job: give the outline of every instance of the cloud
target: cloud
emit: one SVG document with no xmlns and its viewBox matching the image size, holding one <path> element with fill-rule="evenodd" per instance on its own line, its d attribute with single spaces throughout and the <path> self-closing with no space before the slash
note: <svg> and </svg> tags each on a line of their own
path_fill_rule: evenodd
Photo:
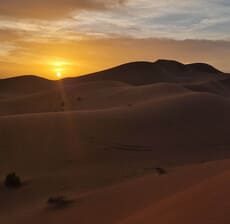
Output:
<svg viewBox="0 0 230 224">
<path fill-rule="evenodd" d="M 165 37 L 165 38 L 182 39 L 230 39 L 230 30 L 226 28 L 230 25 L 230 13 L 229 15 L 230 5 L 225 1 L 219 2 L 214 0 L 210 1 L 198 0 L 191 1 L 173 0 L 163 0 L 159 2 L 150 0 L 131 0 L 133 1 L 128 1 L 124 7 L 117 8 L 111 11 L 102 12 L 98 11 L 84 11 L 74 17 L 76 20 L 76 29 L 86 32 L 96 33 L 113 36 L 115 35 L 122 36 L 130 36 L 138 38 Z"/>
<path fill-rule="evenodd" d="M 6 1 L 0 1 L 0 15 L 3 16 L 17 18 L 25 18 L 48 19 L 54 19 L 58 18 L 65 17 L 74 12 L 80 10 L 98 10 L 110 8 L 124 3 L 125 0 L 64 0 L 66 1 L 60 0 L 37 0 L 33 1 L 29 0 L 10 0 Z"/>
<path fill-rule="evenodd" d="M 78 40 L 85 37 L 100 38 L 105 37 L 109 38 L 114 36 L 121 37 L 144 38 L 154 38 L 190 39 L 213 39 L 230 40 L 230 29 L 226 29 L 230 26 L 230 4 L 225 0 L 220 1 L 214 0 L 207 1 L 203 0 L 184 1 L 182 0 L 163 0 L 159 1 L 147 0 L 83 0 L 78 1 L 74 0 L 69 0 L 65 1 L 61 0 L 54 1 L 48 0 L 33 1 L 21 0 L 10 0 L 0 2 L 0 15 L 7 15 L 12 17 L 2 17 L 0 21 L 0 29 L 14 31 L 18 34 L 24 34 L 24 40 L 33 41 L 66 40 L 64 39 Z"/>
<path fill-rule="evenodd" d="M 12 43 L 1 43 L 0 46 L 0 57 L 5 57 L 11 54 L 11 52 L 15 51 L 17 48 L 16 46 L 11 44 Z"/>
</svg>

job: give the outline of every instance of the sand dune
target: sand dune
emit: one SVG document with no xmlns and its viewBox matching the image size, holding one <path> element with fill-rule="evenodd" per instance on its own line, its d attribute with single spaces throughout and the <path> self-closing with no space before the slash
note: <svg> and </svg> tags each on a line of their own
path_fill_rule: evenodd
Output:
<svg viewBox="0 0 230 224">
<path fill-rule="evenodd" d="M 226 171 L 217 176 L 204 181 L 182 192 L 173 195 L 173 196 L 161 201 L 156 205 L 147 208 L 132 217 L 121 223 L 144 224 L 152 223 L 153 221 L 162 224 L 185 223 L 205 223 L 209 224 L 220 223 L 226 224 L 230 222 L 230 218 L 228 212 L 230 206 L 229 197 L 230 192 L 229 188 L 230 184 L 230 171 Z"/>
<path fill-rule="evenodd" d="M 165 98 L 194 92 L 209 93 L 226 97 L 228 97 L 230 93 L 230 89 L 224 82 L 216 81 L 209 81 L 197 84 L 187 84 L 161 83 L 139 86 L 135 86 L 113 81 L 105 81 L 103 82 L 91 82 L 83 84 L 71 85 L 66 86 L 61 83 L 55 88 L 48 90 L 30 94 L 23 95 L 2 99 L 0 99 L 0 114 L 2 115 L 34 113 L 55 112 L 82 110 L 89 110 L 108 109 L 120 107 L 131 107 L 147 101 L 162 100 Z"/>
<path fill-rule="evenodd" d="M 54 82 L 41 78 L 34 76 L 19 76 L 21 77 L 17 77 L 5 79 L 0 79 L 0 83 L 1 97 L 3 93 L 4 94 L 9 94 L 9 96 L 21 95 L 28 94 L 36 92 L 39 92 L 43 90 L 52 88 L 52 87 L 54 84 Z"/>
<path fill-rule="evenodd" d="M 123 65 L 101 72 L 76 78 L 66 79 L 59 81 L 52 81 L 32 76 L 26 76 L 2 80 L 0 80 L 0 115 L 15 114 L 33 113 L 50 112 L 54 112 L 66 110 L 91 110 L 133 105 L 137 102 L 149 99 L 171 95 L 188 91 L 208 92 L 223 95 L 229 95 L 229 87 L 227 83 L 226 74 L 222 73 L 216 69 L 209 65 L 199 63 L 185 65 L 175 61 L 160 60 L 153 63 L 147 62 L 136 62 Z"/>
<path fill-rule="evenodd" d="M 2 182 L 7 173 L 15 171 L 24 179 L 26 185 L 15 191 L 9 191 L 1 183 L 0 190 L 0 223 L 61 223 L 65 222 L 86 224 L 93 223 L 107 224 L 152 223 L 229 223 L 229 218 L 226 214 L 228 206 L 229 186 L 230 153 L 229 149 L 230 117 L 230 87 L 227 75 L 206 64 L 196 64 L 186 65 L 173 61 L 160 60 L 154 63 L 143 62 L 126 64 L 112 69 L 83 77 L 58 81 L 51 81 L 31 76 L 0 80 L 0 175 Z M 63 195 L 75 200 L 74 204 L 64 209 L 53 210 L 45 203 L 50 196 Z M 157 166 L 165 170 L 166 175 L 159 175 L 156 170 Z"/>
<path fill-rule="evenodd" d="M 79 134 L 80 138 L 95 136 L 96 140 L 103 143 L 112 143 L 136 145 L 145 145 L 153 147 L 153 153 L 166 157 L 169 152 L 162 154 L 162 149 L 166 150 L 174 148 L 178 151 L 187 149 L 186 154 L 190 157 L 190 147 L 193 153 L 203 147 L 209 149 L 227 148 L 229 141 L 229 132 L 230 126 L 226 125 L 230 123 L 230 105 L 229 100 L 219 96 L 205 93 L 187 93 L 156 100 L 148 100 L 131 107 L 120 107 L 103 110 L 50 113 L 30 114 L 0 117 L 0 123 L 2 128 L 0 132 L 3 139 L 1 142 L 2 146 L 6 151 L 18 148 L 25 144 L 29 150 L 33 149 L 40 151 L 55 147 L 58 152 L 59 148 L 65 151 L 67 147 L 73 149 L 77 147 Z M 160 151 L 154 149 L 160 147 Z M 68 141 L 72 142 L 69 147 Z"/>
<path fill-rule="evenodd" d="M 71 83 L 91 81 L 108 80 L 118 81 L 127 83 L 135 85 L 139 85 L 155 83 L 162 82 L 196 82 L 200 81 L 218 79 L 222 79 L 223 73 L 211 66 L 207 64 L 200 63 L 192 64 L 185 65 L 181 63 L 176 61 L 164 60 L 159 60 L 153 63 L 149 62 L 138 62 L 130 63 L 123 65 L 107 70 L 86 76 L 81 77 L 78 79 L 67 79 L 65 83 Z"/>
<path fill-rule="evenodd" d="M 140 86 L 140 87 L 133 86 L 118 82 L 109 81 L 105 82 L 93 82 L 71 86 L 66 86 L 62 85 L 55 89 L 21 96 L 8 99 L 0 100 L 0 111 L 1 115 L 33 113 L 50 112 L 59 112 L 67 110 L 88 110 L 107 109 L 119 107 L 129 107 L 144 101 L 151 100 L 159 100 L 157 99 L 184 93 L 190 91 L 182 86 L 175 84 L 165 84 L 163 83 Z"/>
<path fill-rule="evenodd" d="M 225 161 L 211 162 L 202 164 L 179 167 L 168 170 L 168 174 L 163 176 L 158 176 L 155 174 L 148 175 L 131 180 L 127 180 L 122 183 L 112 185 L 113 186 L 78 194 L 69 193 L 70 197 L 75 198 L 76 204 L 66 209 L 60 210 L 51 210 L 44 204 L 44 200 L 34 202 L 31 208 L 29 203 L 25 209 L 28 212 L 23 211 L 18 217 L 17 221 L 12 223 L 50 223 L 62 223 L 68 220 L 68 223 L 96 223 L 104 224 L 109 223 L 113 224 L 134 223 L 151 223 L 154 221 L 161 223 L 182 223 L 186 222 L 191 223 L 197 222 L 198 223 L 219 223 L 218 220 L 222 223 L 228 223 L 229 217 L 227 214 L 229 206 L 228 202 L 229 190 L 229 172 L 230 166 L 229 159 Z"/>
</svg>

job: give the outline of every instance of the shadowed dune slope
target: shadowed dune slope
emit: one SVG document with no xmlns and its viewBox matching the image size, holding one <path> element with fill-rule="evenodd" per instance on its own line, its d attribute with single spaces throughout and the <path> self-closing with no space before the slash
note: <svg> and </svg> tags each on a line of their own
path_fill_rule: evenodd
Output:
<svg viewBox="0 0 230 224">
<path fill-rule="evenodd" d="M 7 97 L 11 96 L 15 97 L 18 95 L 24 95 L 42 91 L 45 90 L 53 88 L 55 84 L 54 82 L 43 78 L 40 78 L 36 76 L 22 76 L 18 77 L 11 78 L 5 79 L 0 79 L 0 97 L 2 97 L 2 95 L 6 95 L 4 96 Z"/>
<path fill-rule="evenodd" d="M 18 114 L 33 113 L 52 112 L 76 110 L 88 110 L 107 109 L 119 107 L 130 107 L 149 100 L 157 100 L 175 95 L 183 94 L 191 90 L 185 88 L 177 84 L 159 83 L 159 84 L 139 86 L 137 87 L 118 82 L 110 81 L 104 81 L 102 82 L 91 82 L 82 84 L 67 86 L 60 84 L 58 88 L 33 94 L 29 94 L 8 99 L 0 99 L 0 114 L 3 115 Z"/>
<path fill-rule="evenodd" d="M 65 79 L 66 83 L 72 83 L 80 81 L 91 81 L 110 80 L 123 82 L 135 85 L 143 85 L 160 82 L 194 82 L 207 80 L 220 79 L 223 77 L 223 73 L 211 66 L 207 64 L 200 63 L 192 64 L 185 65 L 176 61 L 164 60 L 159 60 L 153 63 L 149 62 L 134 62 L 126 64 L 110 69 L 86 76 L 80 77 L 77 79 Z"/>
<path fill-rule="evenodd" d="M 114 81 L 123 82 L 136 85 L 143 85 L 155 83 L 160 82 L 192 82 L 203 81 L 209 79 L 222 79 L 225 74 L 210 65 L 202 63 L 188 64 L 183 64 L 179 62 L 175 61 L 165 60 L 159 60 L 155 62 L 133 62 L 125 64 L 109 69 L 95 73 L 79 77 L 73 78 L 67 78 L 62 81 L 66 84 L 75 84 L 84 82 L 95 81 L 103 81 L 107 80 Z M 17 92 L 25 93 L 34 92 L 38 89 L 44 89 L 49 88 L 57 82 L 35 77 L 37 76 L 22 76 L 18 77 L 0 80 L 0 87 L 1 91 L 9 89 L 13 89 Z"/>
<path fill-rule="evenodd" d="M 55 158 L 62 158 L 68 149 L 74 154 L 79 155 L 88 153 L 89 152 L 78 144 L 88 142 L 92 136 L 105 155 L 113 155 L 114 151 L 122 154 L 122 147 L 120 151 L 118 145 L 133 145 L 133 151 L 137 145 L 148 146 L 150 150 L 144 155 L 152 155 L 153 159 L 159 159 L 167 161 L 174 161 L 174 158 L 185 160 L 191 160 L 199 158 L 210 157 L 221 156 L 222 153 L 229 153 L 228 145 L 230 144 L 229 137 L 230 125 L 230 103 L 226 98 L 215 95 L 204 93 L 186 93 L 182 95 L 178 95 L 157 100 L 149 100 L 132 107 L 122 107 L 115 109 L 75 112 L 47 113 L 32 115 L 26 115 L 4 116 L 0 117 L 0 126 L 1 124 L 0 136 L 2 140 L 0 144 L 2 159 L 7 165 L 7 158 L 17 159 L 16 155 L 22 152 L 26 155 L 25 159 L 30 159 L 34 158 L 34 165 L 40 162 L 38 158 L 46 158 L 48 163 L 52 157 L 53 153 L 50 149 L 55 148 L 55 155 L 61 154 Z M 92 150 L 99 152 L 97 147 L 92 143 Z M 88 155 L 94 155 L 91 150 Z M 103 149 L 108 149 L 107 153 Z M 6 152 L 6 158 L 3 159 Z M 130 150 L 132 153 L 132 146 Z M 207 150 L 209 153 L 207 157 Z"/>
<path fill-rule="evenodd" d="M 153 63 L 147 62 L 135 62 L 122 65 L 117 67 L 93 74 L 59 81 L 52 81 L 32 76 L 25 76 L 0 80 L 0 115 L 33 113 L 50 112 L 54 112 L 70 110 L 88 110 L 103 109 L 128 105 L 129 106 L 152 98 L 155 99 L 173 95 L 187 91 L 202 92 L 208 92 L 225 96 L 230 95 L 230 89 L 226 75 L 209 65 L 200 63 L 185 65 L 175 61 L 159 60 Z"/>
</svg>

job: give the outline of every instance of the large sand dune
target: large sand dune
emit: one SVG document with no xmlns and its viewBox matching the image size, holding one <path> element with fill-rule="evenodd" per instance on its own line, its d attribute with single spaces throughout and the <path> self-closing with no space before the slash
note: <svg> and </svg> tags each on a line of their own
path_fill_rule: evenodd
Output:
<svg viewBox="0 0 230 224">
<path fill-rule="evenodd" d="M 214 177 L 206 179 L 200 183 L 198 183 L 194 186 L 190 187 L 185 190 L 175 194 L 171 197 L 161 200 L 157 205 L 155 204 L 144 209 L 133 216 L 129 217 L 126 221 L 120 223 L 145 224 L 152 223 L 153 221 L 161 224 L 176 223 L 216 223 L 226 223 L 226 224 L 230 222 L 230 217 L 228 213 L 230 205 L 229 198 L 230 191 L 229 188 L 230 173 L 228 171 L 220 174 Z"/>
<path fill-rule="evenodd" d="M 119 224 L 144 223 L 229 223 L 228 211 L 230 155 L 229 147 L 230 119 L 230 87 L 227 75 L 206 64 L 198 64 L 184 65 L 178 62 L 161 60 L 154 63 L 141 62 L 124 65 L 109 70 L 79 78 L 56 81 L 51 81 L 31 76 L 0 80 L 0 174 L 2 181 L 7 173 L 15 171 L 22 177 L 25 183 L 21 189 L 9 191 L 0 185 L 0 223 L 79 223 L 83 224 L 94 223 L 115 223 Z M 46 203 L 49 196 L 63 195 L 75 200 L 71 206 L 64 209 L 51 210 Z M 160 167 L 166 170 L 166 175 L 158 175 L 156 167 Z"/>
<path fill-rule="evenodd" d="M 167 175 L 159 176 L 155 174 L 148 175 L 131 180 L 127 180 L 122 183 L 116 184 L 112 186 L 96 190 L 92 190 L 85 193 L 76 193 L 70 192 L 68 195 L 76 200 L 75 204 L 67 208 L 63 209 L 52 210 L 44 204 L 46 198 L 42 197 L 38 200 L 33 201 L 29 203 L 17 213 L 11 217 L 13 223 L 62 223 L 67 222 L 71 224 L 74 223 L 127 224 L 131 223 L 146 224 L 155 222 L 162 223 L 182 223 L 186 222 L 191 223 L 202 223 L 215 224 L 219 223 L 228 224 L 229 220 L 228 212 L 229 208 L 229 172 L 225 171 L 230 169 L 230 163 L 227 159 L 226 161 L 210 162 L 197 165 L 190 165 L 169 169 Z M 26 201 L 22 197 L 17 200 Z M 42 192 L 38 186 L 37 192 Z M 27 189 L 27 192 L 32 190 Z"/>
</svg>

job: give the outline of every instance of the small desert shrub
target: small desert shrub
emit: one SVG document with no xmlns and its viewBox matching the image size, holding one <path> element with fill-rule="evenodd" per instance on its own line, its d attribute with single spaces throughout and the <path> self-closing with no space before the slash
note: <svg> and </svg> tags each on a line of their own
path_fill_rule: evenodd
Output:
<svg viewBox="0 0 230 224">
<path fill-rule="evenodd" d="M 158 175 L 163 175 L 167 173 L 165 169 L 159 167 L 155 168 L 155 169 Z"/>
<path fill-rule="evenodd" d="M 19 176 L 18 177 L 15 173 L 11 173 L 7 175 L 5 179 L 4 185 L 8 188 L 17 188 L 21 187 L 22 183 Z"/>
<path fill-rule="evenodd" d="M 66 207 L 73 203 L 75 201 L 67 199 L 63 196 L 58 196 L 56 197 L 51 197 L 47 200 L 47 204 L 53 208 L 61 208 Z"/>
</svg>

